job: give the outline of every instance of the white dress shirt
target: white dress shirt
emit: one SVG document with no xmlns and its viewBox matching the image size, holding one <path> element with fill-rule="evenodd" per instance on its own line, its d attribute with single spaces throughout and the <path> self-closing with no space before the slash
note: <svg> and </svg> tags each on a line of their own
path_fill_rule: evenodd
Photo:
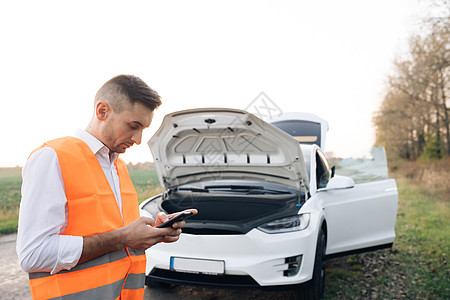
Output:
<svg viewBox="0 0 450 300">
<path fill-rule="evenodd" d="M 20 207 L 19 223 L 16 249 L 22 269 L 28 272 L 46 271 L 54 274 L 63 269 L 70 269 L 76 265 L 82 253 L 83 238 L 79 236 L 60 235 L 66 229 L 68 212 L 64 184 L 57 155 L 53 148 L 43 147 L 32 154 L 22 170 L 23 183 L 21 192 L 22 196 Z M 96 156 L 115 195 L 120 212 L 122 213 L 122 204 L 120 192 L 119 178 L 114 163 L 118 156 L 117 152 L 112 154 L 105 145 L 86 131 L 78 130 L 73 136 L 85 142 Z"/>
</svg>

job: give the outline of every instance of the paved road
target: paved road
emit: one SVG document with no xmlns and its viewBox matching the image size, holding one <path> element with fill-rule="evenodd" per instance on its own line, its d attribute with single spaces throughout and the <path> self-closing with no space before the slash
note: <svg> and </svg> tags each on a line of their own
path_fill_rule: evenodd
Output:
<svg viewBox="0 0 450 300">
<path fill-rule="evenodd" d="M 186 286 L 174 286 L 169 289 L 153 289 L 145 288 L 144 299 L 165 300 L 190 300 L 249 299 L 256 299 L 260 300 L 269 299 L 279 300 L 288 299 L 293 299 L 293 292 L 273 291 L 262 291 L 255 289 L 222 289 L 206 288 Z M 0 236 L 0 299 L 19 299 L 24 300 L 31 299 L 27 274 L 21 270 L 15 250 L 16 242 L 16 234 Z"/>
<path fill-rule="evenodd" d="M 15 249 L 16 243 L 16 234 L 9 235 L 0 236 L 0 299 L 31 299 L 31 296 L 28 283 L 28 278 L 26 273 L 22 271 L 19 265 Z"/>
</svg>

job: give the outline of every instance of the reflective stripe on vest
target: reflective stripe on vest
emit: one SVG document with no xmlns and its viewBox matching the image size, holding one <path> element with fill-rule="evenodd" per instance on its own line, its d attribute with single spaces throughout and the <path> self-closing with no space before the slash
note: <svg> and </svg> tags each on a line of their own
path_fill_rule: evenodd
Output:
<svg viewBox="0 0 450 300">
<path fill-rule="evenodd" d="M 124 278 L 118 281 L 111 284 L 96 288 L 76 293 L 49 299 L 53 300 L 68 300 L 91 299 L 117 299 L 121 294 Z"/>
<path fill-rule="evenodd" d="M 83 141 L 70 137 L 49 141 L 43 146 L 49 146 L 54 149 L 58 157 L 66 193 L 68 212 L 68 223 L 63 235 L 87 236 L 114 230 L 130 223 L 139 218 L 137 195 L 128 173 L 125 163 L 118 158 L 115 163 L 119 178 L 122 203 L 122 216 L 114 195 L 103 171 L 95 155 Z M 146 263 L 144 251 L 127 248 L 108 253 L 83 263 L 77 265 L 70 270 L 63 270 L 53 275 L 43 272 L 29 273 L 31 293 L 34 299 L 142 299 L 145 280 L 145 271 Z"/>
</svg>

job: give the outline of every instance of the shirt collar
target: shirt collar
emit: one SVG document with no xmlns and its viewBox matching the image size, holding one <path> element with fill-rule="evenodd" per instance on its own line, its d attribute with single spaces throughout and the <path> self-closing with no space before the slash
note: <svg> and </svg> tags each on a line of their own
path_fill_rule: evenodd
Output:
<svg viewBox="0 0 450 300">
<path fill-rule="evenodd" d="M 113 162 L 118 158 L 118 154 L 114 152 L 110 155 L 110 151 L 108 147 L 105 146 L 102 142 L 92 135 L 86 131 L 81 129 L 77 129 L 73 137 L 77 138 L 81 140 L 86 143 L 93 153 L 96 155 L 100 152 L 100 154 L 104 155 L 107 157 L 109 156 L 110 161 Z"/>
</svg>

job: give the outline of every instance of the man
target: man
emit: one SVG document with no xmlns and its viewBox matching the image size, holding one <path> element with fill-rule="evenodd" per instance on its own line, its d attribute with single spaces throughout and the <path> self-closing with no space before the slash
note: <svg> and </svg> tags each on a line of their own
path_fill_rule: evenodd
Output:
<svg viewBox="0 0 450 300">
<path fill-rule="evenodd" d="M 94 112 L 86 131 L 79 130 L 74 136 L 49 141 L 32 153 L 23 169 L 23 180 L 17 243 L 17 252 L 22 268 L 29 273 L 31 293 L 34 299 L 142 299 L 145 279 L 145 257 L 144 250 L 160 242 L 175 242 L 179 237 L 184 221 L 174 223 L 170 228 L 154 228 L 174 216 L 161 213 L 155 219 L 139 216 L 137 195 L 124 163 L 117 156 L 136 143 L 140 145 L 143 130 L 150 126 L 154 111 L 161 103 L 159 95 L 138 77 L 130 75 L 119 75 L 106 82 L 96 94 Z"/>
</svg>

